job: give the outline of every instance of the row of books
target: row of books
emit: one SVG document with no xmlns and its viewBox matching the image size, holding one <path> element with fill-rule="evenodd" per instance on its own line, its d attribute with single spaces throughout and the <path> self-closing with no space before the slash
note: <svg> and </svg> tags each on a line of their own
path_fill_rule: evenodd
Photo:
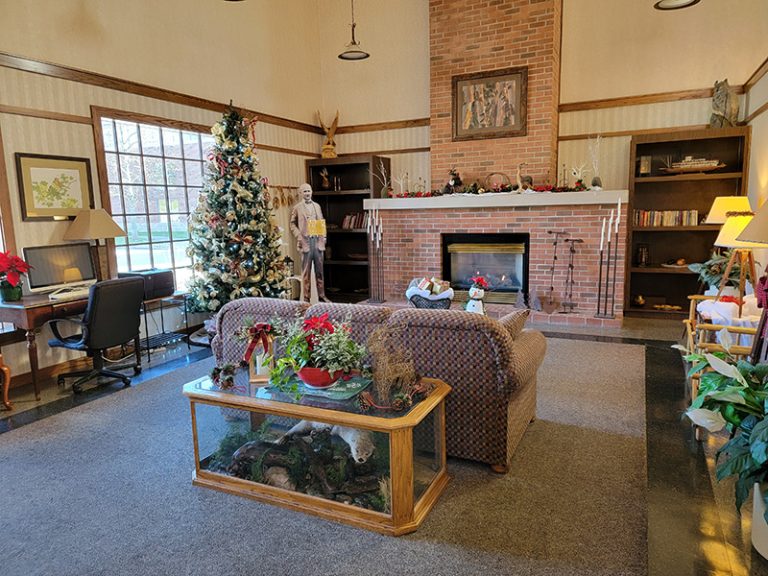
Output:
<svg viewBox="0 0 768 576">
<path fill-rule="evenodd" d="M 664 227 L 687 226 L 695 226 L 699 224 L 698 215 L 698 210 L 635 210 L 633 223 L 635 227 Z"/>
<path fill-rule="evenodd" d="M 355 229 L 366 228 L 368 221 L 368 212 L 356 212 L 354 213 L 349 213 L 345 215 L 342 221 L 341 228 L 344 229 Z"/>
</svg>

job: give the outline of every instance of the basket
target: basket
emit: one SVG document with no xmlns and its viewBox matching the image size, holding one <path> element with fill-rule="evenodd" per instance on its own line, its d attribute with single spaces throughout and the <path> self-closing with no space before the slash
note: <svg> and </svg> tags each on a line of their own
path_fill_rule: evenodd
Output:
<svg viewBox="0 0 768 576">
<path fill-rule="evenodd" d="M 449 309 L 452 302 L 450 298 L 446 298 L 431 300 L 418 295 L 413 295 L 409 300 L 415 308 L 424 309 Z"/>
</svg>

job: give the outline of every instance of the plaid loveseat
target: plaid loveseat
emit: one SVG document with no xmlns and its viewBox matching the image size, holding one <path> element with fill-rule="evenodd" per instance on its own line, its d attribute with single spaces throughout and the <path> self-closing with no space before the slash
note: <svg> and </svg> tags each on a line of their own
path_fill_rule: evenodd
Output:
<svg viewBox="0 0 768 576">
<path fill-rule="evenodd" d="M 247 317 L 266 322 L 278 317 L 287 319 L 302 315 L 306 317 L 328 313 L 332 320 L 350 321 L 353 339 L 364 344 L 370 333 L 385 322 L 396 325 L 405 345 L 411 348 L 418 374 L 441 379 L 453 388 L 446 400 L 446 447 L 447 455 L 487 463 L 500 473 L 507 470 L 515 449 L 536 412 L 536 375 L 546 350 L 546 341 L 541 333 L 523 328 L 529 312 L 522 309 L 497 320 L 459 310 L 404 309 L 395 311 L 379 306 L 319 303 L 309 308 L 305 303 L 265 298 L 244 298 L 226 304 L 217 315 L 217 333 L 212 342 L 212 348 L 218 364 L 239 362 L 246 346 L 232 336 Z"/>
</svg>

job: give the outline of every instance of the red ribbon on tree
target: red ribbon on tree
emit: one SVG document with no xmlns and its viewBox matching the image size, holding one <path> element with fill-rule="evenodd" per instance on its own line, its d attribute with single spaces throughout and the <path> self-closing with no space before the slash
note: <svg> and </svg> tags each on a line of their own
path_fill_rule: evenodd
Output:
<svg viewBox="0 0 768 576">
<path fill-rule="evenodd" d="M 243 361 L 246 363 L 250 362 L 252 356 L 257 345 L 257 344 L 261 343 L 265 353 L 269 353 L 270 343 L 270 336 L 273 331 L 272 325 L 268 323 L 257 323 L 247 328 L 247 333 L 250 338 L 249 343 L 243 357 Z"/>
</svg>

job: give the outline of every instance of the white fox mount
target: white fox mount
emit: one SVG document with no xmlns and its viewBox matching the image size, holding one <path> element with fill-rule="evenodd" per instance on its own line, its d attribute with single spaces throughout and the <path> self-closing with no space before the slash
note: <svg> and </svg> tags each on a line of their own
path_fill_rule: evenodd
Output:
<svg viewBox="0 0 768 576">
<path fill-rule="evenodd" d="M 334 119 L 330 127 L 330 128 L 326 126 L 322 119 L 320 112 L 318 110 L 317 114 L 320 125 L 325 134 L 325 140 L 321 148 L 321 158 L 336 158 L 337 154 L 335 148 L 336 144 L 334 138 L 336 132 L 338 127 L 339 115 L 338 110 Z"/>
<path fill-rule="evenodd" d="M 284 442 L 288 437 L 296 435 L 301 436 L 311 435 L 312 431 L 317 430 L 330 429 L 332 435 L 336 435 L 346 442 L 349 446 L 352 457 L 358 463 L 363 463 L 367 461 L 373 453 L 375 448 L 372 435 L 370 431 L 336 425 L 332 426 L 327 424 L 305 420 L 301 420 L 289 430 L 278 440 L 278 444 Z"/>
</svg>

